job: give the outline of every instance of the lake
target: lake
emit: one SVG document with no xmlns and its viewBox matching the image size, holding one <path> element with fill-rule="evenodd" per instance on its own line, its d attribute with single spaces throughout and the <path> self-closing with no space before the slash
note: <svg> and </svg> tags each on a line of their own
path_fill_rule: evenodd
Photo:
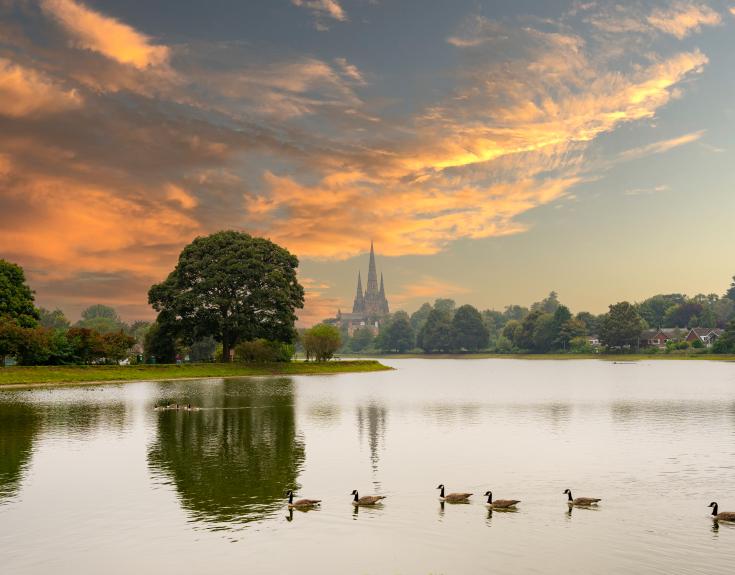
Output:
<svg viewBox="0 0 735 575">
<path fill-rule="evenodd" d="M 721 510 L 735 511 L 735 364 L 697 361 L 650 361 L 624 365 L 599 361 L 447 360 L 385 360 L 396 372 L 267 378 L 134 383 L 0 391 L 0 563 L 3 574 L 188 572 L 329 574 L 618 573 L 731 573 L 735 557 L 735 526 L 715 523 L 708 517 L 710 501 L 719 501 Z M 292 486 L 300 496 L 323 499 L 321 510 L 289 513 L 283 493 Z M 490 488 L 496 498 L 521 499 L 517 512 L 488 512 L 482 494 Z M 440 504 L 436 487 L 441 482 L 451 491 L 473 491 L 470 504 Z M 568 508 L 563 492 L 568 487 L 575 496 L 601 497 L 599 509 Z M 382 507 L 353 509 L 350 493 L 387 495 Z M 154 405 L 179 402 L 202 408 L 197 411 L 154 411 Z"/>
</svg>

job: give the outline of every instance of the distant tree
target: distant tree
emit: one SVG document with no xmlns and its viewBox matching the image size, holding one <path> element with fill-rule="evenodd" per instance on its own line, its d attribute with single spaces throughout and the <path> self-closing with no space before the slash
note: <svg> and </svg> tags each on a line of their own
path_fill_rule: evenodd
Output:
<svg viewBox="0 0 735 575">
<path fill-rule="evenodd" d="M 521 321 L 527 316 L 529 312 L 528 308 L 523 307 L 518 305 L 510 305 L 505 308 L 503 315 L 506 323 L 512 320 Z"/>
<path fill-rule="evenodd" d="M 512 341 L 508 338 L 502 335 L 500 335 L 495 342 L 495 347 L 494 351 L 497 353 L 509 353 L 513 351 L 513 346 Z"/>
<path fill-rule="evenodd" d="M 535 321 L 531 339 L 532 343 L 531 350 L 535 352 L 542 353 L 550 351 L 553 349 L 558 336 L 558 329 L 554 314 L 542 312 Z"/>
<path fill-rule="evenodd" d="M 541 311 L 545 313 L 549 313 L 553 314 L 556 310 L 560 304 L 558 299 L 558 295 L 556 291 L 551 291 L 547 297 L 539 302 L 534 303 L 531 307 L 531 311 Z"/>
<path fill-rule="evenodd" d="M 415 335 L 409 318 L 405 311 L 397 311 L 393 316 L 388 324 L 382 332 L 379 341 L 380 350 L 394 352 L 403 353 L 413 348 L 415 341 Z"/>
<path fill-rule="evenodd" d="M 735 274 L 732 278 L 732 282 L 731 282 L 730 286 L 725 295 L 725 297 L 733 301 L 735 301 Z"/>
<path fill-rule="evenodd" d="M 586 333 L 591 335 L 593 334 L 597 334 L 599 330 L 599 318 L 589 312 L 582 311 L 576 314 L 576 319 L 582 321 L 586 327 L 587 332 Z"/>
<path fill-rule="evenodd" d="M 117 362 L 127 357 L 136 341 L 135 338 L 125 333 L 121 330 L 117 332 L 106 333 L 101 335 L 102 343 L 102 351 L 104 359 L 108 361 Z"/>
<path fill-rule="evenodd" d="M 715 318 L 715 323 L 717 327 L 724 328 L 731 319 L 735 319 L 735 300 L 727 298 L 722 298 L 711 305 L 711 310 Z"/>
<path fill-rule="evenodd" d="M 452 333 L 453 347 L 457 350 L 476 351 L 487 348 L 489 344 L 489 332 L 483 321 L 481 314 L 476 308 L 470 305 L 463 305 L 457 309 L 452 320 Z"/>
<path fill-rule="evenodd" d="M 430 353 L 442 351 L 447 352 L 453 348 L 452 335 L 452 320 L 449 311 L 444 307 L 439 309 L 433 309 L 429 315 L 426 322 L 417 337 L 417 345 L 425 351 Z"/>
<path fill-rule="evenodd" d="M 371 329 L 367 327 L 363 327 L 355 330 L 350 340 L 350 351 L 357 352 L 363 351 L 369 347 L 370 347 L 374 340 L 374 335 Z"/>
<path fill-rule="evenodd" d="M 440 298 L 435 300 L 433 308 L 442 311 L 446 311 L 450 316 L 450 317 L 454 315 L 456 304 L 453 299 L 445 298 Z"/>
<path fill-rule="evenodd" d="M 72 327 L 67 332 L 67 338 L 70 345 L 75 363 L 79 363 L 88 364 L 105 357 L 105 343 L 100 333 L 88 328 L 78 327 Z"/>
<path fill-rule="evenodd" d="M 561 336 L 561 331 L 564 324 L 572 319 L 572 315 L 568 307 L 563 305 L 559 305 L 553 314 L 554 324 L 553 328 L 554 332 L 553 347 L 557 349 L 559 348 L 566 349 L 566 344 L 568 343 L 568 339 L 563 339 Z"/>
<path fill-rule="evenodd" d="M 433 308 L 428 302 L 423 304 L 419 309 L 410 316 L 410 320 L 412 328 L 414 331 L 414 333 L 418 333 L 422 328 L 427 320 L 430 313 Z"/>
<path fill-rule="evenodd" d="M 507 322 L 503 328 L 501 336 L 509 340 L 513 344 L 517 345 L 517 341 L 519 338 L 522 330 L 522 326 L 521 321 L 513 319 Z"/>
<path fill-rule="evenodd" d="M 523 350 L 532 351 L 535 349 L 536 345 L 534 341 L 534 332 L 536 328 L 536 324 L 540 317 L 546 314 L 539 307 L 528 314 L 522 321 L 519 329 L 515 332 L 514 344 L 519 348 Z"/>
<path fill-rule="evenodd" d="M 82 320 L 89 320 L 99 318 L 106 318 L 118 324 L 123 323 L 115 309 L 109 306 L 101 304 L 96 304 L 88 307 L 81 312 Z"/>
<path fill-rule="evenodd" d="M 585 324 L 582 320 L 576 318 L 572 318 L 563 323 L 558 333 L 558 341 L 563 349 L 568 349 L 572 340 L 581 337 L 586 340 L 583 336 L 587 335 L 587 328 Z"/>
<path fill-rule="evenodd" d="M 663 323 L 663 327 L 692 327 L 700 325 L 699 318 L 704 310 L 701 304 L 690 301 L 685 302 L 672 306 L 667 310 L 664 316 Z"/>
<path fill-rule="evenodd" d="M 713 352 L 718 354 L 731 353 L 735 353 L 735 320 L 732 320 L 728 325 L 725 331 L 725 333 L 716 340 L 713 346 Z"/>
<path fill-rule="evenodd" d="M 238 361 L 252 363 L 279 363 L 290 362 L 294 354 L 294 345 L 262 339 L 258 339 L 239 343 L 235 348 L 235 359 Z"/>
<path fill-rule="evenodd" d="M 621 348 L 625 346 L 631 346 L 631 348 L 636 346 L 643 327 L 643 321 L 633 305 L 625 301 L 609 306 L 609 311 L 602 321 L 600 332 L 600 340 L 602 344 L 609 348 Z"/>
<path fill-rule="evenodd" d="M 70 323 L 64 314 L 62 310 L 57 308 L 52 311 L 42 307 L 37 310 L 39 311 L 40 325 L 47 328 L 61 330 L 68 330 L 70 326 Z"/>
<path fill-rule="evenodd" d="M 210 335 L 223 344 L 223 361 L 229 361 L 231 347 L 239 342 L 260 338 L 290 343 L 295 337 L 295 310 L 304 306 L 304 292 L 295 275 L 299 260 L 283 248 L 265 239 L 234 231 L 223 231 L 204 237 L 198 237 L 181 252 L 177 265 L 165 281 L 150 288 L 149 301 L 157 312 L 168 312 L 189 342 Z"/>
<path fill-rule="evenodd" d="M 672 294 L 657 294 L 645 300 L 637 305 L 637 310 L 642 319 L 652 328 L 664 327 L 666 313 L 671 307 L 685 303 L 686 298 L 683 294 L 674 293 Z"/>
<path fill-rule="evenodd" d="M 4 317 L 13 321 L 22 327 L 34 327 L 38 324 L 39 314 L 34 305 L 34 297 L 33 292 L 27 284 L 23 268 L 0 258 L 0 318 Z"/>
<path fill-rule="evenodd" d="M 506 320 L 502 313 L 498 311 L 489 309 L 481 311 L 482 320 L 490 335 L 490 339 L 492 340 L 498 337 L 506 322 Z"/>
<path fill-rule="evenodd" d="M 315 361 L 327 361 L 332 358 L 334 354 L 339 348 L 341 344 L 341 338 L 339 330 L 333 326 L 325 324 L 318 324 L 305 332 L 303 338 L 303 343 L 306 355 L 307 361 L 311 359 Z"/>
</svg>

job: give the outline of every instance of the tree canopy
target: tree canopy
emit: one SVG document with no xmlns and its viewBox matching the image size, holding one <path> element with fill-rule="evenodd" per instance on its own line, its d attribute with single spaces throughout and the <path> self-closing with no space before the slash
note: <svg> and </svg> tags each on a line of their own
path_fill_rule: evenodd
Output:
<svg viewBox="0 0 735 575">
<path fill-rule="evenodd" d="M 307 359 L 312 359 L 316 361 L 327 361 L 332 358 L 334 354 L 339 348 L 341 344 L 341 335 L 339 331 L 336 327 L 325 324 L 317 324 L 304 332 L 302 340 Z"/>
<path fill-rule="evenodd" d="M 482 317 L 477 309 L 470 305 L 463 305 L 456 310 L 452 322 L 452 332 L 455 349 L 470 351 L 478 351 L 487 347 L 489 343 L 489 332 L 483 321 Z"/>
<path fill-rule="evenodd" d="M 609 306 L 609 311 L 602 322 L 600 333 L 600 339 L 602 344 L 610 348 L 621 348 L 627 346 L 635 347 L 638 343 L 638 339 L 643 329 L 643 321 L 633 305 L 625 301 Z"/>
<path fill-rule="evenodd" d="M 38 310 L 34 307 L 34 293 L 27 284 L 23 269 L 19 266 L 0 258 L 0 316 L 11 320 L 23 327 L 33 327 L 37 325 L 39 317 Z"/>
<path fill-rule="evenodd" d="M 210 335 L 223 344 L 223 361 L 229 361 L 231 347 L 241 341 L 261 338 L 277 341 L 292 342 L 296 334 L 294 327 L 296 309 L 304 306 L 304 291 L 297 278 L 298 259 L 285 249 L 268 240 L 233 231 L 225 231 L 202 237 L 198 237 L 181 252 L 177 265 L 164 282 L 152 286 L 149 292 L 149 302 L 159 314 L 165 314 L 190 342 Z"/>
</svg>

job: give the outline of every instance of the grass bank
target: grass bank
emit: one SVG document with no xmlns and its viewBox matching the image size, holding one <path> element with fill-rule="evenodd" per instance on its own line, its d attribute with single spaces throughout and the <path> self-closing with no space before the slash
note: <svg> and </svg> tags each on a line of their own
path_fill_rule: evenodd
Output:
<svg viewBox="0 0 735 575">
<path fill-rule="evenodd" d="M 382 354 L 364 353 L 354 357 L 409 359 L 506 359 L 511 360 L 515 359 L 534 360 L 594 360 L 623 362 L 649 360 L 688 360 L 711 361 L 735 361 L 735 354 L 667 354 L 663 353 L 657 354 L 581 354 L 565 353 L 529 354 L 505 354 L 483 353 L 449 354 L 425 354 L 417 353 L 395 354 Z M 350 357 L 346 354 L 340 354 L 344 357 Z"/>
<path fill-rule="evenodd" d="M 289 363 L 255 364 L 212 364 L 154 365 L 116 366 L 44 366 L 30 367 L 20 366 L 0 368 L 0 387 L 6 385 L 85 383 L 142 380 L 162 380 L 204 378 L 323 374 L 381 371 L 391 369 L 374 360 L 344 360 L 320 363 L 297 361 Z"/>
</svg>

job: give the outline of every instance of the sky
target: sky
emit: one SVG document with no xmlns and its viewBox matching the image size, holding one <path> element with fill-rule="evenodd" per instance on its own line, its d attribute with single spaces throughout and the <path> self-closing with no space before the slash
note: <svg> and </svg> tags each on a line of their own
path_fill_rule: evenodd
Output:
<svg viewBox="0 0 735 575">
<path fill-rule="evenodd" d="M 0 0 L 0 257 L 23 265 L 40 306 L 63 309 L 71 319 L 92 302 L 114 305 L 125 319 L 151 319 L 146 290 L 171 272 L 181 249 L 195 237 L 228 228 L 270 238 L 297 254 L 307 301 L 299 321 L 304 326 L 351 307 L 357 271 L 367 272 L 367 253 L 373 240 L 392 309 L 415 310 L 425 301 L 444 296 L 485 309 L 539 301 L 552 289 L 575 311 L 603 312 L 611 302 L 641 300 L 655 293 L 724 293 L 735 270 L 735 1 L 603 1 L 248 0 Z"/>
</svg>

